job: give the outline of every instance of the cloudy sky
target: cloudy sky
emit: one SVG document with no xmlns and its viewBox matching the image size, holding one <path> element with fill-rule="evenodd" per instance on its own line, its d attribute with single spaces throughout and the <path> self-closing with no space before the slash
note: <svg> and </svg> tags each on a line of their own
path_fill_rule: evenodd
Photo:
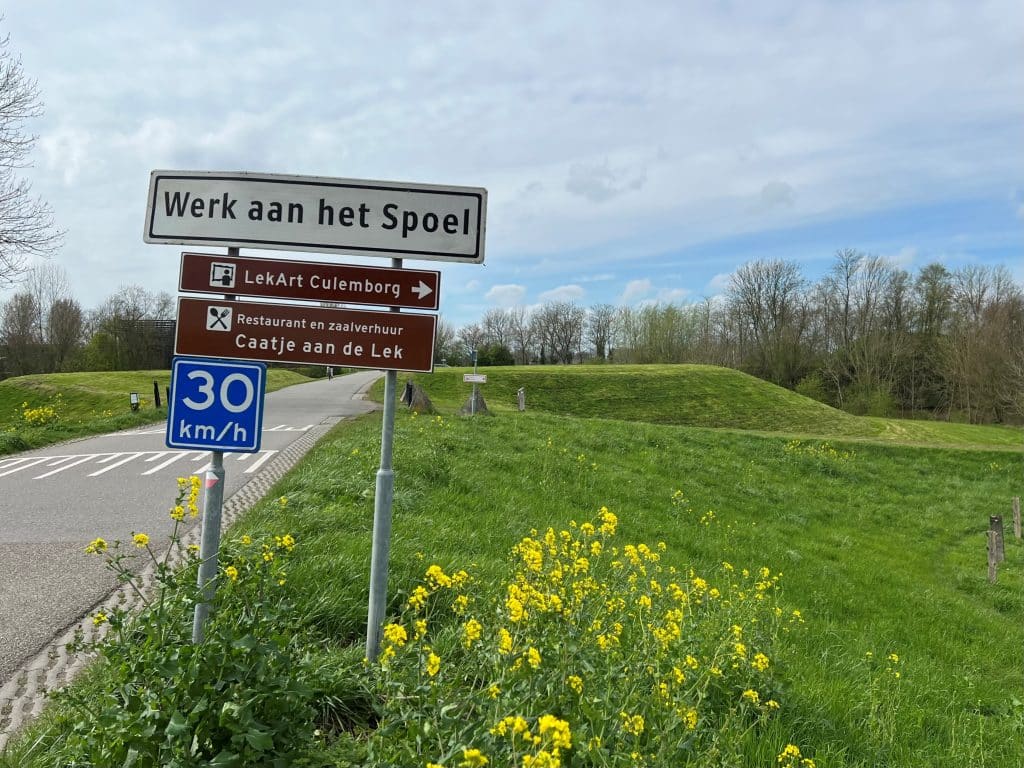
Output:
<svg viewBox="0 0 1024 768">
<path fill-rule="evenodd" d="M 39 137 L 29 178 L 68 235 L 55 261 L 66 269 L 80 304 L 91 309 L 123 284 L 176 293 L 180 246 L 143 244 L 142 231 L 151 169 L 250 171 L 486 187 L 489 195 L 485 265 L 406 261 L 407 266 L 442 270 L 441 313 L 457 325 L 475 321 L 486 309 L 564 299 L 587 305 L 695 300 L 721 293 L 735 267 L 751 259 L 795 259 L 812 280 L 828 268 L 836 249 L 850 247 L 891 258 L 911 271 L 929 262 L 1004 264 L 1024 283 L 1024 5 L 1019 0 L 890 2 L 429 2 L 80 2 L 17 0 L 6 3 L 1 27 L 41 91 L 46 114 L 31 125 Z M 248 251 L 250 255 L 319 259 L 315 254 Z M 382 260 L 324 256 L 323 260 L 386 265 Z"/>
</svg>

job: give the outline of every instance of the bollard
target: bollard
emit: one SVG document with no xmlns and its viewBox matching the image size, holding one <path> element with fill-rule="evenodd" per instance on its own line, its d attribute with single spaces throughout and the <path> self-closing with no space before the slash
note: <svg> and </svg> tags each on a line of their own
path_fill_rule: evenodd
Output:
<svg viewBox="0 0 1024 768">
<path fill-rule="evenodd" d="M 525 411 L 526 407 L 525 402 L 525 388 L 519 388 L 517 392 L 518 406 L 518 410 L 521 412 Z"/>
<path fill-rule="evenodd" d="M 1019 540 L 1022 538 L 1022 526 L 1020 502 L 1020 497 L 1013 497 L 1013 521 L 1015 538 Z"/>
<path fill-rule="evenodd" d="M 159 386 L 157 381 L 154 380 L 153 384 L 155 408 L 161 408 L 161 399 Z"/>
</svg>

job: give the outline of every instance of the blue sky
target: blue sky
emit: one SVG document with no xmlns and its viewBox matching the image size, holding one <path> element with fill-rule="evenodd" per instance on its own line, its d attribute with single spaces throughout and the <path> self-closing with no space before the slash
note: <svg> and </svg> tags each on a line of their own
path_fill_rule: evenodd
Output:
<svg viewBox="0 0 1024 768">
<path fill-rule="evenodd" d="M 40 88 L 47 112 L 31 126 L 39 138 L 29 178 L 68 234 L 56 262 L 65 268 L 82 306 L 94 307 L 124 283 L 176 294 L 179 246 L 144 245 L 142 231 L 149 172 L 154 169 L 254 171 L 487 187 L 489 195 L 485 265 L 442 264 L 441 313 L 457 325 L 475 321 L 488 309 L 567 299 L 586 305 L 695 300 L 720 293 L 738 265 L 755 258 L 792 258 L 812 280 L 828 268 L 835 250 L 850 247 L 885 256 L 911 271 L 935 260 L 947 265 L 1004 264 L 1024 284 L 1024 6 L 1019 2 L 616 2 L 250 3 L 16 2 L 7 4 L 0 27 Z M 385 265 L 381 260 L 251 251 L 251 255 Z M 438 262 L 408 261 L 409 267 L 438 268 Z"/>
</svg>

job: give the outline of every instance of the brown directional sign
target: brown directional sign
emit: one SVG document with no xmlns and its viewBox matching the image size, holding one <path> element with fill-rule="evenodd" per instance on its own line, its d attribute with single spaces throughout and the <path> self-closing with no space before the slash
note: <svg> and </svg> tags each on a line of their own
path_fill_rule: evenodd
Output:
<svg viewBox="0 0 1024 768">
<path fill-rule="evenodd" d="M 277 260 L 184 252 L 182 256 L 179 289 L 186 292 L 228 294 L 337 303 L 348 303 L 430 310 L 438 309 L 440 272 L 435 271 L 399 269 L 290 260 Z"/>
<path fill-rule="evenodd" d="M 175 353 L 181 355 L 287 363 L 424 372 L 432 371 L 436 315 L 327 308 L 303 305 L 229 301 L 221 299 L 180 297 L 179 301 Z"/>
</svg>

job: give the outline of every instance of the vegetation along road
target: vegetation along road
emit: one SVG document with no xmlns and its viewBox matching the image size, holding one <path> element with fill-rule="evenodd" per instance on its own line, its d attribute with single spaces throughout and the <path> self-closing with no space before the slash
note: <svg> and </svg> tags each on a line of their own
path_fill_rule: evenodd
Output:
<svg viewBox="0 0 1024 768">
<path fill-rule="evenodd" d="M 110 542 L 130 540 L 137 531 L 164 541 L 173 524 L 168 514 L 177 489 L 176 477 L 202 473 L 210 457 L 209 451 L 168 450 L 164 445 L 164 427 L 159 424 L 129 431 L 103 435 L 0 458 L 0 627 L 0 684 L 59 631 L 75 621 L 114 588 L 115 579 L 96 558 L 87 558 L 82 551 L 97 536 Z M 253 454 L 228 454 L 225 458 L 225 499 L 256 477 L 278 454 L 311 429 L 327 421 L 373 410 L 373 404 L 351 397 L 379 375 L 372 371 L 328 380 L 323 379 L 267 394 L 261 452 Z"/>
</svg>

